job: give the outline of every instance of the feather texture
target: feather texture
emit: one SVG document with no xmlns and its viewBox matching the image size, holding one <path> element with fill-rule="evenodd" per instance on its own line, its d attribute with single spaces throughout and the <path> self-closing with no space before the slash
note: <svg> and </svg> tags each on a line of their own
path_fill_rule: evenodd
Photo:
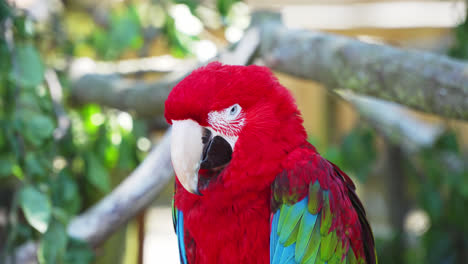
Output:
<svg viewBox="0 0 468 264">
<path fill-rule="evenodd" d="M 200 170 L 197 175 L 203 184 L 200 196 L 187 192 L 176 178 L 176 188 L 174 196 L 174 225 L 178 238 L 182 264 L 201 264 L 274 263 L 278 264 L 293 263 L 358 263 L 375 264 L 376 260 L 372 233 L 366 219 L 364 210 L 354 191 L 355 187 L 351 180 L 335 166 L 319 156 L 314 147 L 307 142 L 307 137 L 298 109 L 290 92 L 282 86 L 267 68 L 258 66 L 229 66 L 215 62 L 194 71 L 173 88 L 165 104 L 165 118 L 171 125 L 173 121 L 191 119 L 203 127 L 213 129 L 220 135 L 228 131 L 238 137 L 230 162 L 223 169 L 214 171 Z M 242 109 L 243 127 L 237 129 L 226 123 L 223 129 L 211 126 L 209 120 L 210 113 L 221 111 L 237 103 Z"/>
<path fill-rule="evenodd" d="M 367 263 L 372 264 L 376 263 L 375 254 L 371 256 L 368 252 L 375 252 L 372 234 L 365 218 L 365 212 L 354 191 L 354 186 L 349 178 L 334 165 L 325 160 L 316 153 L 314 149 L 306 145 L 295 153 L 289 154 L 295 162 L 285 166 L 285 172 L 280 173 L 275 180 L 272 190 L 272 204 L 275 210 L 271 224 L 270 254 L 274 257 L 272 263 L 291 263 L 290 255 L 293 255 L 293 263 Z M 294 246 L 294 251 L 290 248 Z"/>
</svg>

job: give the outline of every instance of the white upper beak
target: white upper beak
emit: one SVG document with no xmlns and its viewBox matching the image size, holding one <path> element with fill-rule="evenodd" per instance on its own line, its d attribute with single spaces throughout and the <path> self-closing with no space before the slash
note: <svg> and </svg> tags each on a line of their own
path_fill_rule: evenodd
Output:
<svg viewBox="0 0 468 264">
<path fill-rule="evenodd" d="M 174 121 L 172 121 L 171 152 L 171 158 L 176 175 L 180 182 L 186 190 L 194 194 L 200 195 L 198 188 L 198 173 L 200 166 L 203 150 L 202 136 L 203 130 L 201 126 L 196 122 L 190 119 Z"/>
</svg>

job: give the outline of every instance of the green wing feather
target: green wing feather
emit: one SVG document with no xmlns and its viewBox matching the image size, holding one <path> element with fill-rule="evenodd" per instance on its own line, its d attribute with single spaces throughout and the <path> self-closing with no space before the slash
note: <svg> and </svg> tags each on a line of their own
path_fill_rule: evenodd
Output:
<svg viewBox="0 0 468 264">
<path fill-rule="evenodd" d="M 376 258 L 366 261 L 367 256 L 361 253 L 357 255 L 354 251 L 347 233 L 342 225 L 340 228 L 341 211 L 333 212 L 331 208 L 338 208 L 332 205 L 335 201 L 332 196 L 338 194 L 322 187 L 318 179 L 310 181 L 307 186 L 306 195 L 300 199 L 298 193 L 290 190 L 298 190 L 288 184 L 288 177 L 294 176 L 294 172 L 288 171 L 277 177 L 272 189 L 272 205 L 274 209 L 272 216 L 270 239 L 270 263 L 275 264 L 291 263 L 336 264 L 377 264 Z M 349 210 L 354 210 L 359 216 L 360 222 L 365 221 L 365 216 L 362 206 L 359 201 L 353 201 L 357 199 L 352 188 L 351 200 Z M 348 188 L 354 187 L 347 183 L 347 179 L 342 178 L 341 174 L 331 176 L 337 177 L 341 184 Z M 340 189 L 343 193 L 349 189 Z M 331 163 L 331 171 L 335 167 Z M 300 172 L 307 171 L 303 167 Z M 371 246 L 374 251 L 373 240 Z M 360 229 L 362 223 L 358 223 Z"/>
</svg>

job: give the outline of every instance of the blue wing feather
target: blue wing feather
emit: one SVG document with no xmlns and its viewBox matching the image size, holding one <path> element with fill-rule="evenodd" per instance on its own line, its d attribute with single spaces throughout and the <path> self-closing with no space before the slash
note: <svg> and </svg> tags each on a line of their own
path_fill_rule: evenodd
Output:
<svg viewBox="0 0 468 264">
<path fill-rule="evenodd" d="M 177 234 L 179 246 L 179 250 L 181 261 L 181 263 L 186 264 L 187 264 L 186 254 L 185 250 L 184 237 L 184 227 L 183 214 L 181 211 L 177 210 L 178 216 L 178 223 Z"/>
<path fill-rule="evenodd" d="M 278 244 L 277 243 L 278 238 L 277 231 L 277 227 L 278 225 L 280 212 L 278 210 L 272 217 L 271 227 L 270 238 L 270 263 L 273 263 L 273 259 L 275 251 L 276 248 Z"/>
<path fill-rule="evenodd" d="M 306 197 L 292 205 L 283 204 L 272 216 L 270 236 L 270 264 L 302 263 L 307 248 L 309 244 L 309 240 L 317 219 L 318 214 L 314 215 L 309 212 L 307 208 L 308 201 L 308 197 Z M 285 240 L 290 240 L 290 236 L 295 235 L 292 229 L 297 228 L 296 225 L 299 225 L 299 231 L 294 239 L 295 242 L 289 246 L 285 245 L 287 241 Z M 307 262 L 314 263 L 316 259 L 312 258 L 308 258 Z"/>
<path fill-rule="evenodd" d="M 291 160 L 285 163 L 285 169 L 277 175 L 272 185 L 271 205 L 272 209 L 270 235 L 270 263 L 275 264 L 295 263 L 299 264 L 306 263 L 318 264 L 343 262 L 366 264 L 375 264 L 376 260 L 372 233 L 366 219 L 363 207 L 356 195 L 354 185 L 349 177 L 336 166 L 319 156 L 313 147 L 305 146 L 291 154 Z M 362 237 L 354 237 L 351 241 L 351 234 L 356 234 L 360 233 Z M 355 254 L 354 250 L 358 250 L 359 255 Z"/>
<path fill-rule="evenodd" d="M 296 262 L 300 262 L 304 256 L 310 238 L 317 219 L 317 215 L 314 215 L 307 212 L 305 212 L 301 221 L 299 229 L 298 236 L 296 244 L 295 257 Z"/>
<path fill-rule="evenodd" d="M 284 248 L 280 259 L 279 263 L 288 263 L 292 260 L 294 260 L 294 256 L 295 248 L 296 244 L 295 243 L 291 245 Z"/>
<path fill-rule="evenodd" d="M 173 222 L 175 230 L 178 240 L 179 254 L 180 258 L 180 262 L 183 264 L 187 264 L 187 260 L 184 241 L 184 224 L 183 213 L 175 207 L 173 202 L 172 206 L 173 208 Z"/>
</svg>

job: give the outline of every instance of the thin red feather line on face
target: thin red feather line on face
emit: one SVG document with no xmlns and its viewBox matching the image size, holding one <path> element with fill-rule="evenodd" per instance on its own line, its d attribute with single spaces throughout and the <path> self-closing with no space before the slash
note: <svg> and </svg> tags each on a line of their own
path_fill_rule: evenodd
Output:
<svg viewBox="0 0 468 264">
<path fill-rule="evenodd" d="M 215 131 L 224 135 L 232 137 L 237 137 L 245 123 L 244 113 L 240 113 L 236 119 L 232 120 L 226 120 L 224 113 L 226 110 L 221 111 L 213 111 L 208 114 L 208 122 Z"/>
</svg>

